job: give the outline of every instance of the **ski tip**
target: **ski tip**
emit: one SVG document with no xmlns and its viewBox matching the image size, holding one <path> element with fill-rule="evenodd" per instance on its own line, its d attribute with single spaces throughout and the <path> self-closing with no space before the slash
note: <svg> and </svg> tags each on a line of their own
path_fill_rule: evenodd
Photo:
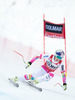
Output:
<svg viewBox="0 0 75 100">
<path fill-rule="evenodd" d="M 11 78 L 8 78 L 8 79 L 14 86 L 19 87 L 19 84 L 14 82 Z"/>
<path fill-rule="evenodd" d="M 41 91 L 39 92 L 42 92 L 42 88 L 38 89 Z"/>
<path fill-rule="evenodd" d="M 16 87 L 19 87 L 19 84 L 16 84 Z"/>
<path fill-rule="evenodd" d="M 8 78 L 8 80 L 13 80 L 10 78 Z"/>
<path fill-rule="evenodd" d="M 10 80 L 10 78 L 7 79 Z"/>
</svg>

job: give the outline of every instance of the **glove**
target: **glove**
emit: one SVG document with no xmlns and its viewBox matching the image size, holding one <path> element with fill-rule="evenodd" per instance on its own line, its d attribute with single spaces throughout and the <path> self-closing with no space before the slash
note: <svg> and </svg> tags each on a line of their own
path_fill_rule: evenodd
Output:
<svg viewBox="0 0 75 100">
<path fill-rule="evenodd" d="M 26 64 L 25 69 L 26 69 L 33 63 L 29 62 L 27 63 Z"/>
<path fill-rule="evenodd" d="M 65 83 L 63 83 L 63 89 L 66 90 L 67 88 L 67 84 Z"/>
</svg>

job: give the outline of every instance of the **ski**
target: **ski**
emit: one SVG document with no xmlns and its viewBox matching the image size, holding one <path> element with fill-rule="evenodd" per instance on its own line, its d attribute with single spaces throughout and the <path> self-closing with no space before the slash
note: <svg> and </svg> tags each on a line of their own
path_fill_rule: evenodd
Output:
<svg viewBox="0 0 75 100">
<path fill-rule="evenodd" d="M 36 86 L 26 81 L 23 81 L 23 83 L 25 83 L 34 88 L 41 92 L 42 90 L 42 88 Z M 14 82 L 11 78 L 8 78 L 8 79 L 14 86 L 19 87 L 19 84 Z"/>
<path fill-rule="evenodd" d="M 41 92 L 42 92 L 42 88 L 36 86 L 26 81 L 23 81 L 23 83 L 25 83 L 34 88 L 40 91 Z"/>
<path fill-rule="evenodd" d="M 19 84 L 14 82 L 11 78 L 8 78 L 8 79 L 14 86 L 19 87 Z"/>
</svg>

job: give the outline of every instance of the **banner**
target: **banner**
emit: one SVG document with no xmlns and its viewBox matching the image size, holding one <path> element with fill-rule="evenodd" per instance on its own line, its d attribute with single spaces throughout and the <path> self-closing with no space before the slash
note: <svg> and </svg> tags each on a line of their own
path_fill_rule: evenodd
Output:
<svg viewBox="0 0 75 100">
<path fill-rule="evenodd" d="M 65 27 L 65 17 L 64 19 L 64 23 L 60 24 L 56 24 L 45 20 L 45 14 L 43 14 L 43 18 L 44 26 L 43 25 L 44 29 L 43 40 L 43 52 L 45 55 L 45 36 L 52 38 L 63 39 L 64 39 L 64 43 L 65 47 L 64 45 L 65 49 L 65 71 L 67 75 L 67 63 L 66 50 L 66 40 Z M 45 63 L 45 60 L 44 61 Z"/>
<path fill-rule="evenodd" d="M 44 20 L 44 36 L 50 37 L 53 38 L 65 39 L 65 24 L 64 23 L 62 24 L 55 24 Z"/>
</svg>

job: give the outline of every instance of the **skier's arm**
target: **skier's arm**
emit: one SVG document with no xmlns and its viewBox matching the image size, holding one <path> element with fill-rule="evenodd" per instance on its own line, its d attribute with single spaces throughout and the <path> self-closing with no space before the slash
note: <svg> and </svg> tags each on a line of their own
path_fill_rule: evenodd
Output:
<svg viewBox="0 0 75 100">
<path fill-rule="evenodd" d="M 67 88 L 66 79 L 65 69 L 63 64 L 61 64 L 61 71 L 62 75 L 63 85 L 64 90 L 68 89 Z"/>
<path fill-rule="evenodd" d="M 40 56 L 36 56 L 31 59 L 27 64 L 26 68 L 28 68 L 32 63 L 38 59 L 46 59 L 50 57 L 48 54 L 40 54 Z"/>
<path fill-rule="evenodd" d="M 33 63 L 35 60 L 40 59 L 46 59 L 50 57 L 50 55 L 46 54 L 42 54 L 39 56 L 33 57 L 30 62 Z"/>
</svg>

